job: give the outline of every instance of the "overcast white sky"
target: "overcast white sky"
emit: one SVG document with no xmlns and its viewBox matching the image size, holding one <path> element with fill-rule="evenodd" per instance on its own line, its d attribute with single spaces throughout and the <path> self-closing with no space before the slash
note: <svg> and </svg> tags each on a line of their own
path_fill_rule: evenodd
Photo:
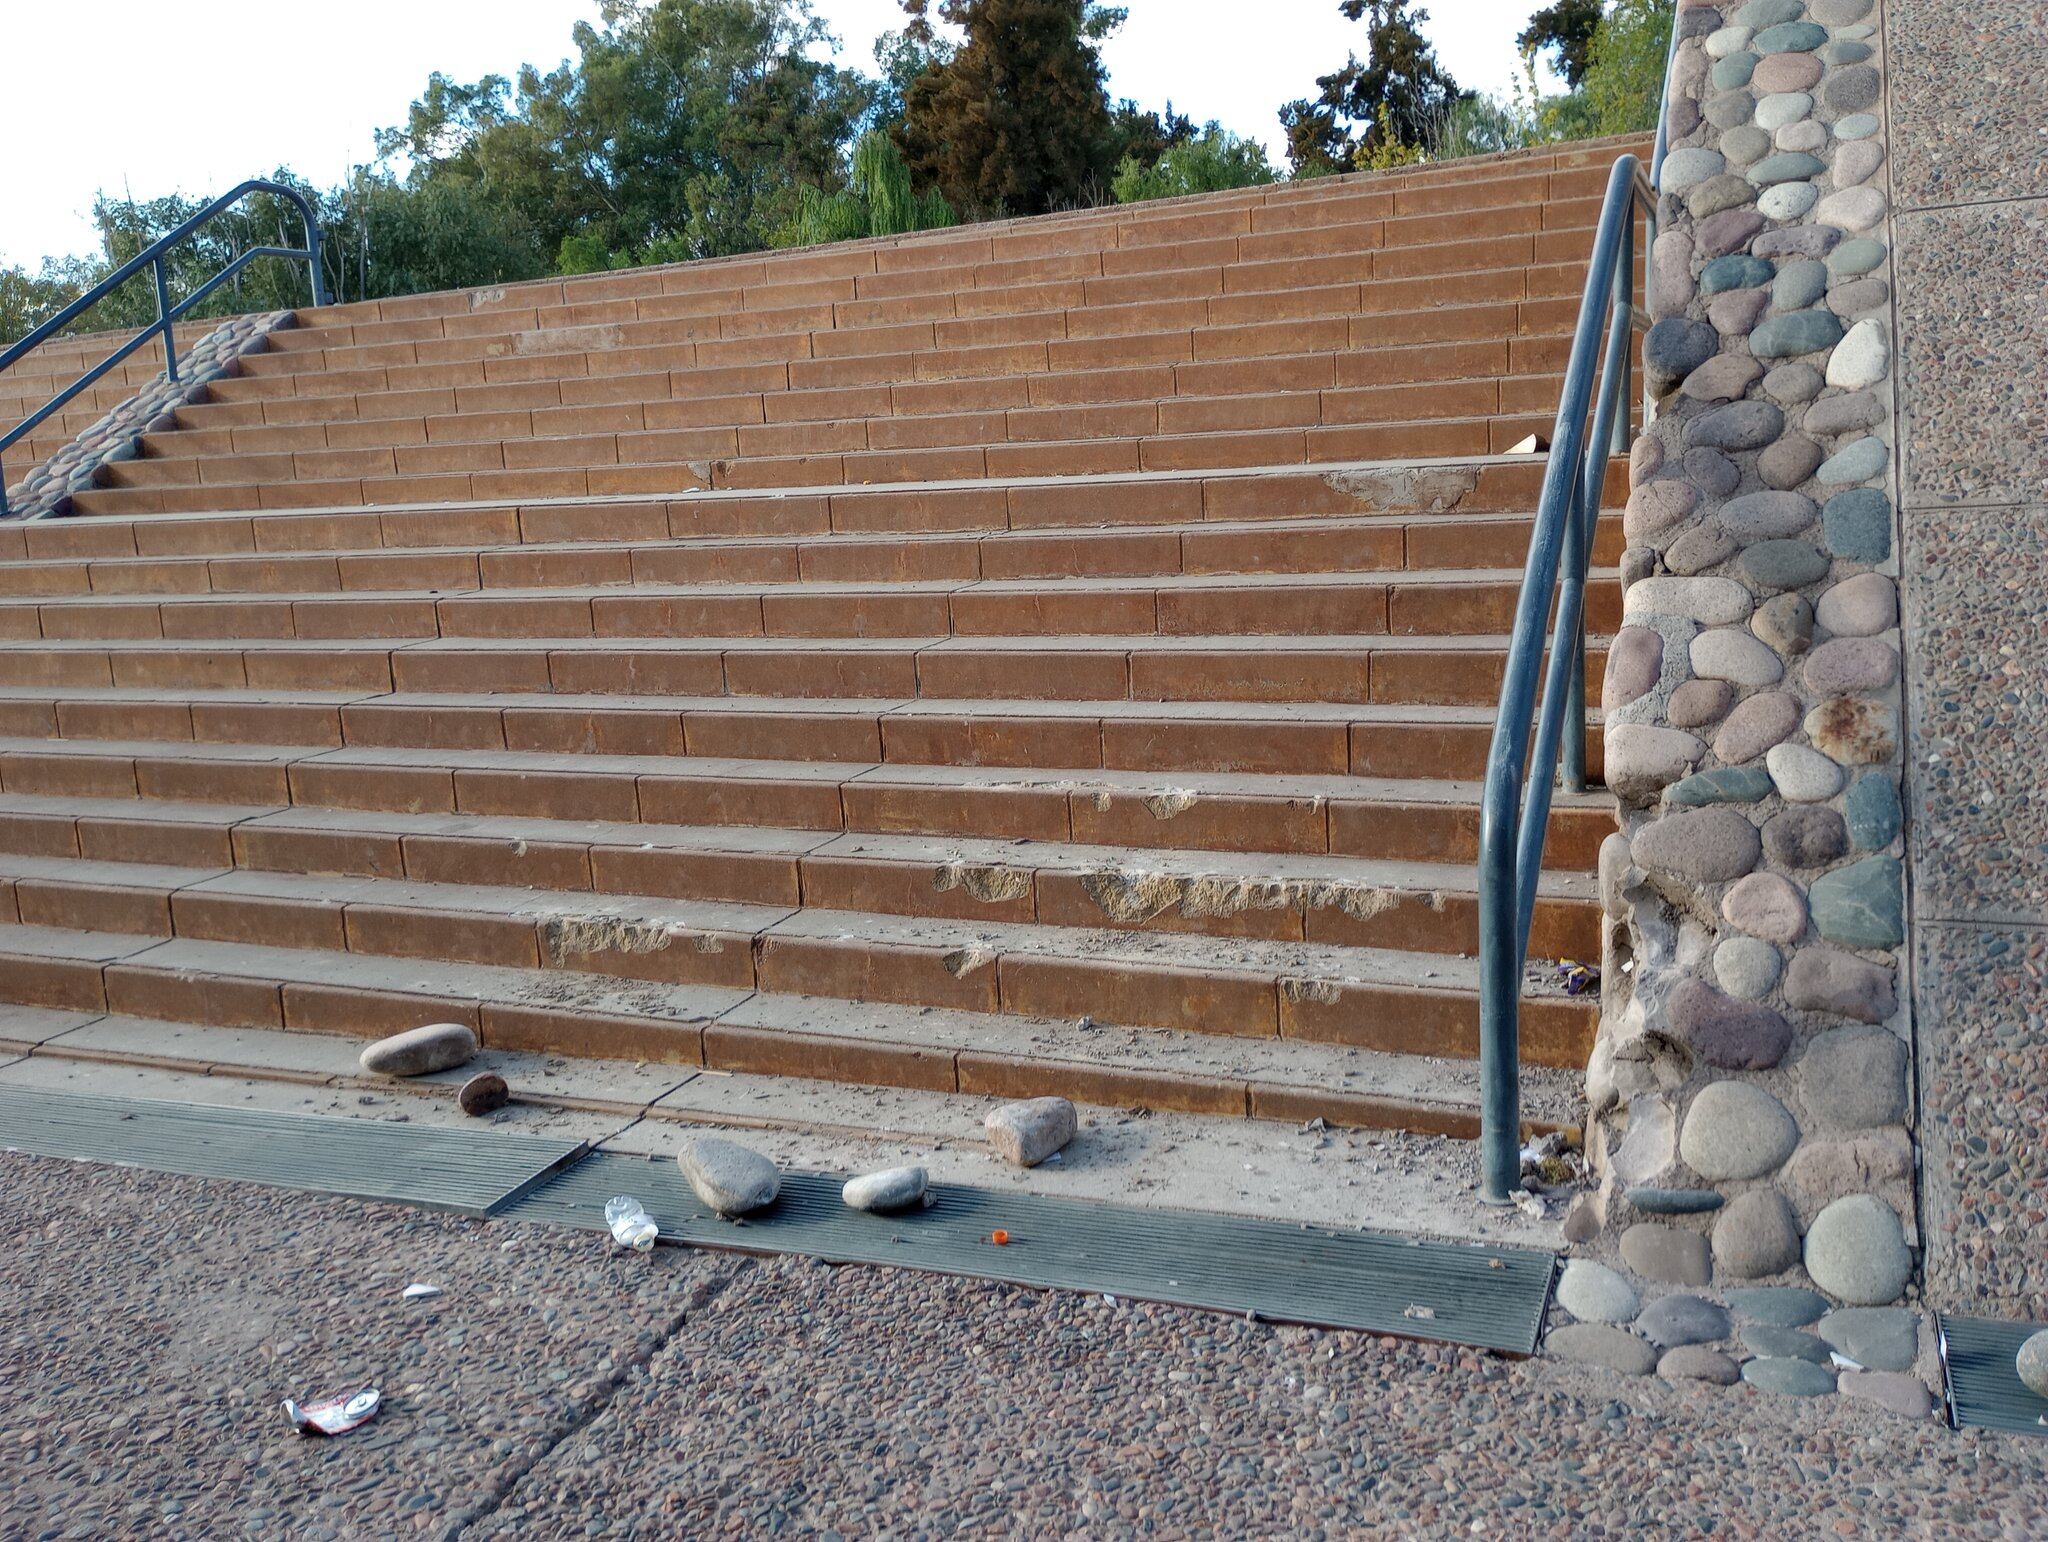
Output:
<svg viewBox="0 0 2048 1542">
<path fill-rule="evenodd" d="M 0 93 L 0 138 L 11 163 L 0 187 L 0 264 L 35 265 L 44 254 L 88 251 L 97 244 L 87 215 L 96 188 L 148 198 L 170 192 L 211 193 L 284 164 L 319 183 L 339 181 L 351 165 L 373 158 L 372 131 L 399 121 L 431 70 L 466 80 L 567 57 L 573 21 L 596 14 L 595 0 L 199 0 L 195 5 L 163 0 L 0 0 L 0 56 L 8 80 Z M 1336 0 L 1125 0 L 1130 21 L 1105 49 L 1112 93 L 1157 109 L 1170 96 L 1178 110 L 1266 141 L 1280 160 L 1276 109 L 1363 46 L 1364 27 L 1341 19 Z M 1467 88 L 1502 90 L 1519 67 L 1512 39 L 1542 0 L 1433 0 L 1428 30 L 1445 64 Z M 813 0 L 839 37 L 845 62 L 871 70 L 873 38 L 902 24 L 899 0 Z"/>
</svg>

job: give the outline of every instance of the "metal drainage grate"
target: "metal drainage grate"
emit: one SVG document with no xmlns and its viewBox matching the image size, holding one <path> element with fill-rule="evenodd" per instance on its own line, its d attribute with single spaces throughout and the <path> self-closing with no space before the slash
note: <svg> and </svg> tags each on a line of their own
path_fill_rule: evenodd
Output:
<svg viewBox="0 0 2048 1542">
<path fill-rule="evenodd" d="M 487 1215 L 553 1174 L 588 1149 L 585 1143 L 476 1130 L 0 1087 L 0 1145 L 42 1155 L 135 1166 L 193 1176 L 228 1179 Z"/>
<path fill-rule="evenodd" d="M 697 1201 L 674 1161 L 598 1151 L 504 1207 L 501 1216 L 603 1230 L 602 1207 L 611 1194 L 632 1193 L 646 1205 L 668 1239 L 697 1245 L 816 1256 L 829 1261 L 894 1265 L 1047 1287 L 1070 1288 L 1257 1315 L 1263 1318 L 1442 1340 L 1521 1354 L 1533 1353 L 1551 1285 L 1554 1255 L 1534 1250 L 1437 1243 L 1268 1221 L 1111 1205 L 944 1185 L 930 1208 L 891 1218 L 852 1211 L 840 1201 L 840 1178 L 788 1173 L 774 1208 L 741 1224 L 719 1220 Z M 1012 1238 L 1004 1247 L 987 1240 L 1000 1227 Z"/>
<path fill-rule="evenodd" d="M 2014 1358 L 2025 1340 L 2048 1325 L 2010 1322 L 1937 1314 L 1950 1408 L 1955 1423 L 2048 1438 L 2048 1402 L 2028 1389 L 2018 1378 Z"/>
</svg>

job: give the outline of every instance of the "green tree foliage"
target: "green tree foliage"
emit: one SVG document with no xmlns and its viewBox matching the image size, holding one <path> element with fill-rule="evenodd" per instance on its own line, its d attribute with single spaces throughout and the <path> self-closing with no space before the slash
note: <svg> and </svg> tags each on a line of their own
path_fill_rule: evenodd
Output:
<svg viewBox="0 0 2048 1542">
<path fill-rule="evenodd" d="M 1287 103 L 1280 112 L 1295 175 L 1301 177 L 1392 164 L 1414 158 L 1430 132 L 1454 102 L 1466 95 L 1440 63 L 1421 30 L 1431 14 L 1425 9 L 1411 10 L 1412 0 L 1340 0 L 1339 10 L 1346 18 L 1368 24 L 1368 54 L 1363 63 L 1353 54 L 1341 70 L 1317 78 L 1319 96 Z"/>
<path fill-rule="evenodd" d="M 953 209 L 935 188 L 920 194 L 914 191 L 908 168 L 894 142 L 880 129 L 871 129 L 855 144 L 848 190 L 831 195 L 808 183 L 801 190 L 797 215 L 775 235 L 777 246 L 811 245 L 870 236 L 894 235 L 955 224 Z"/>
<path fill-rule="evenodd" d="M 1113 188 L 1118 203 L 1129 203 L 1271 183 L 1277 178 L 1260 143 L 1231 134 L 1214 121 L 1206 125 L 1200 135 L 1163 149 L 1149 167 L 1135 155 L 1126 156 L 1114 177 Z"/>
<path fill-rule="evenodd" d="M 1568 87 L 1575 90 L 1581 85 L 1590 62 L 1591 45 L 1602 18 L 1603 0 L 1557 0 L 1535 13 L 1515 41 L 1527 59 L 1549 55 L 1553 67 L 1564 77 Z"/>
<path fill-rule="evenodd" d="M 831 40 L 804 0 L 603 0 L 597 24 L 579 23 L 572 35 L 580 58 L 545 72 L 528 65 L 514 82 L 495 76 L 464 86 L 436 74 L 402 125 L 380 135 L 379 150 L 408 162 L 407 186 L 418 190 L 450 179 L 474 183 L 484 198 L 512 213 L 565 268 L 583 268 L 759 249 L 793 212 L 800 185 L 840 186 L 843 149 L 873 104 L 874 87 L 860 76 L 811 56 Z"/>
<path fill-rule="evenodd" d="M 949 58 L 936 59 L 909 84 L 899 140 L 918 184 L 938 188 L 956 206 L 978 213 L 1029 214 L 1091 202 L 1105 190 L 1114 165 L 1112 121 L 1098 45 L 1123 19 L 1123 11 L 1082 0 L 935 0 L 904 0 L 910 38 L 929 44 L 935 35 L 931 14 L 964 31 L 964 40 Z"/>
<path fill-rule="evenodd" d="M 1616 0 L 1593 37 L 1583 87 L 1586 109 L 1586 132 L 1596 136 L 1641 132 L 1654 128 L 1663 85 L 1675 8 L 1674 0 Z"/>
</svg>

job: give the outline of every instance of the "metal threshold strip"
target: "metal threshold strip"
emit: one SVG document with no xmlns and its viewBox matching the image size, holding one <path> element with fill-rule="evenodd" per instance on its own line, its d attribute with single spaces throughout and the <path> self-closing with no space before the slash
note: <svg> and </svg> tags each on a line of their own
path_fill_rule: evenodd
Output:
<svg viewBox="0 0 2048 1542">
<path fill-rule="evenodd" d="M 2029 1390 L 2018 1378 L 2014 1356 L 2026 1339 L 2048 1325 L 1936 1314 L 1952 1422 L 1959 1427 L 1972 1426 L 2048 1438 L 2048 1401 Z"/>
<path fill-rule="evenodd" d="M 1151 1209 L 943 1184 L 931 1207 L 895 1217 L 854 1212 L 840 1201 L 841 1178 L 817 1173 L 786 1174 L 777 1204 L 744 1222 L 721 1221 L 698 1202 L 673 1160 L 588 1149 L 584 1144 L 502 1133 L 142 1100 L 0 1088 L 0 1148 L 603 1231 L 604 1201 L 617 1192 L 638 1196 L 673 1243 L 927 1270 L 1045 1288 L 1082 1290 L 1308 1324 L 1451 1342 L 1523 1355 L 1534 1353 L 1550 1294 L 1556 1259 L 1546 1250 L 1436 1242 L 1225 1215 Z"/>
<path fill-rule="evenodd" d="M 813 1256 L 832 1262 L 880 1264 L 1257 1315 L 1272 1320 L 1447 1341 L 1526 1355 L 1534 1352 L 1552 1281 L 1554 1255 L 1538 1250 L 1445 1243 L 1209 1213 L 1161 1210 L 942 1184 L 931 1207 L 895 1216 L 864 1214 L 843 1205 L 838 1176 L 787 1172 L 776 1205 L 742 1223 L 720 1220 L 697 1200 L 674 1161 L 599 1150 L 501 1211 L 504 1217 L 603 1229 L 602 1206 L 612 1194 L 630 1193 L 642 1200 L 666 1239 L 690 1245 Z M 1000 1229 L 1011 1239 L 1000 1247 L 989 1240 Z"/>
<path fill-rule="evenodd" d="M 441 1210 L 487 1215 L 585 1153 L 587 1143 L 368 1120 L 0 1087 L 0 1148 L 360 1198 L 395 1201 Z"/>
</svg>

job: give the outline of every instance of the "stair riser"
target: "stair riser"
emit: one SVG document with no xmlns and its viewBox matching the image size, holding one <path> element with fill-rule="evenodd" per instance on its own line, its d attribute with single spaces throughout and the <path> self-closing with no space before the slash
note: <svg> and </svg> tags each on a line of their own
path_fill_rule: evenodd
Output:
<svg viewBox="0 0 2048 1542">
<path fill-rule="evenodd" d="M 1373 799 L 1331 800 L 1248 794 L 1205 794 L 1180 812 L 1156 812 L 1152 792 L 1088 787 L 1084 776 L 1029 780 L 1009 787 L 948 787 L 870 775 L 847 781 L 732 774 L 634 774 L 566 767 L 556 772 L 491 772 L 417 766 L 274 761 L 198 761 L 162 756 L 14 753 L 0 757 L 0 782 L 9 793 L 177 800 L 259 807 L 326 807 L 409 813 L 458 813 L 671 824 L 1080 843 L 1143 849 L 1232 850 L 1462 863 L 1477 859 L 1477 808 Z M 1561 867 L 1588 869 L 1613 820 L 1606 810 L 1554 810 L 1549 852 Z"/>
<path fill-rule="evenodd" d="M 1470 1058 L 1476 1055 L 1477 1000 L 1460 992 L 1269 978 L 1245 971 L 1136 966 L 1124 961 L 1007 953 L 962 965 L 948 949 L 867 940 L 709 932 L 675 936 L 668 946 L 648 951 L 569 952 L 560 931 L 513 917 L 392 905 L 335 905 L 273 898 L 21 880 L 7 901 L 26 924 L 226 942 L 605 974 L 611 977 L 1026 1017 L 1094 1018 L 1111 1024 L 1238 1037 L 1303 1039 L 1399 1053 Z M 1590 1043 L 1589 1011 L 1579 1003 L 1541 1002 L 1523 1008 L 1523 1053 L 1532 1065 L 1578 1065 Z M 250 1026 L 213 992 L 165 991 L 152 1013 L 181 1020 L 181 994 L 220 1026 Z M 122 965 L 109 969 L 105 1009 L 135 1015 L 141 1003 L 119 987 Z"/>
<path fill-rule="evenodd" d="M 444 639 L 463 638 L 670 638 L 679 637 L 862 638 L 1282 635 L 1299 636 L 1503 634 L 1511 629 L 1520 580 L 1410 585 L 1345 582 L 1326 574 L 1292 585 L 906 593 L 888 588 L 865 593 L 467 597 L 454 599 L 190 600 L 0 606 L 0 639 L 20 641 Z M 1604 583 L 1588 595 L 1588 626 L 1609 633 L 1620 623 L 1619 587 Z"/>
<path fill-rule="evenodd" d="M 1544 466 L 1534 459 L 1421 470 L 1328 468 L 1315 471 L 1153 477 L 1106 483 L 1048 483 L 959 488 L 836 488 L 774 494 L 611 500 L 521 506 L 484 503 L 461 507 L 173 519 L 116 517 L 46 521 L 0 530 L 0 560 L 271 553 L 656 539 L 1039 530 L 1107 524 L 1176 524 L 1204 520 L 1260 520 L 1453 512 L 1526 514 L 1538 501 Z M 1627 497 L 1627 467 L 1618 464 L 1609 470 L 1602 507 L 1618 509 Z M 78 496 L 90 500 L 124 495 L 101 489 Z"/>
</svg>

